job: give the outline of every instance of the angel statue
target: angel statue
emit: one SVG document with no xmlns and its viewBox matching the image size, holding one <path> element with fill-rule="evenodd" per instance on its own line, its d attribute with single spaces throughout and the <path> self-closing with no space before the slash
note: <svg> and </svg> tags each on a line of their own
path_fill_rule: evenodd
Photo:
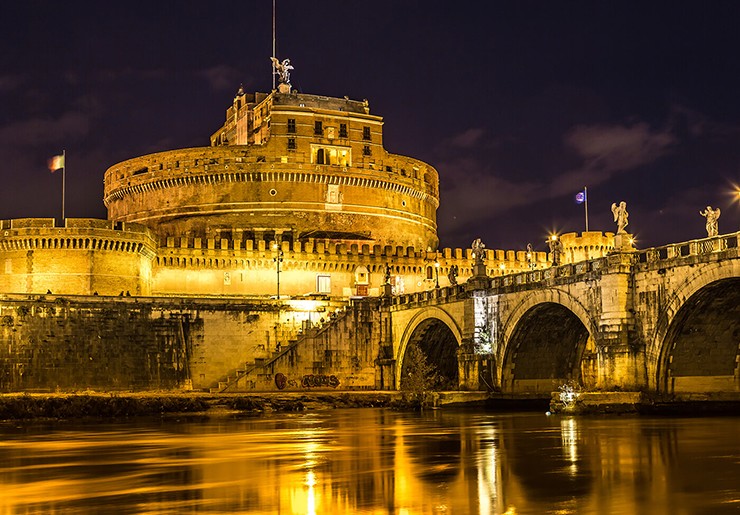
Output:
<svg viewBox="0 0 740 515">
<path fill-rule="evenodd" d="M 706 218 L 706 229 L 708 237 L 713 237 L 718 235 L 718 219 L 721 213 L 720 208 L 714 209 L 713 210 L 711 206 L 707 206 L 705 211 L 701 211 L 698 213 Z"/>
<path fill-rule="evenodd" d="M 274 70 L 274 74 L 278 75 L 279 82 L 290 85 L 290 70 L 295 69 L 290 63 L 290 59 L 284 59 L 281 63 L 276 57 L 270 57 L 273 64 Z"/>
<path fill-rule="evenodd" d="M 456 264 L 452 264 L 449 269 L 448 278 L 450 285 L 457 285 L 458 267 Z"/>
<path fill-rule="evenodd" d="M 480 238 L 476 238 L 472 243 L 471 247 L 475 265 L 476 264 L 482 264 L 484 260 L 485 252 L 485 245 Z"/>
<path fill-rule="evenodd" d="M 617 234 L 626 234 L 625 228 L 628 224 L 628 214 L 625 201 L 621 201 L 618 206 L 616 203 L 612 203 L 611 210 L 614 216 L 614 221 L 617 225 Z"/>
</svg>

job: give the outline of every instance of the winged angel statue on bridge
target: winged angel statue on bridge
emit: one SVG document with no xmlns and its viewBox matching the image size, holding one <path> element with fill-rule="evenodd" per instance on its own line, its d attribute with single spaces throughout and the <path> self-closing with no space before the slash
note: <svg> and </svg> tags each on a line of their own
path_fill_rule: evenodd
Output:
<svg viewBox="0 0 740 515">
<path fill-rule="evenodd" d="M 614 221 L 617 225 L 617 234 L 622 234 L 626 233 L 625 227 L 628 225 L 628 214 L 625 201 L 621 201 L 618 206 L 616 203 L 612 203 L 611 210 L 614 216 Z"/>
</svg>

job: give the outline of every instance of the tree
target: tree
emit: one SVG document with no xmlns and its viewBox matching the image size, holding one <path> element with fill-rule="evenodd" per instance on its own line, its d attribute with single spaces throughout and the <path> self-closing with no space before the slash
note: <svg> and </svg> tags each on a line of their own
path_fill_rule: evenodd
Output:
<svg viewBox="0 0 740 515">
<path fill-rule="evenodd" d="M 429 364 L 425 354 L 418 345 L 412 343 L 407 348 L 404 356 L 401 383 L 400 387 L 401 391 L 410 394 L 410 400 L 415 404 L 422 406 L 425 402 L 426 393 L 433 390 L 439 379 L 438 375 L 434 366 Z"/>
</svg>

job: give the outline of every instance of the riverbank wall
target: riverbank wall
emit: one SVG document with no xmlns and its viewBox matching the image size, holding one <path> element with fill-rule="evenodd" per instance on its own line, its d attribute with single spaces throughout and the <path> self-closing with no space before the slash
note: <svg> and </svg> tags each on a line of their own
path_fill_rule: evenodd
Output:
<svg viewBox="0 0 740 515">
<path fill-rule="evenodd" d="M 205 390 L 214 386 L 231 372 L 244 368 L 245 364 L 263 362 L 275 356 L 281 345 L 285 348 L 305 330 L 333 317 L 347 305 L 325 299 L 293 300 L 277 300 L 266 298 L 216 298 L 99 296 L 62 296 L 46 295 L 0 295 L 0 392 L 35 392 L 198 390 Z M 355 354 L 366 357 L 367 362 L 346 364 L 349 360 L 328 352 L 333 359 L 330 373 L 344 380 L 343 371 L 354 373 L 359 368 L 372 370 L 372 361 L 378 353 L 370 340 Z M 374 387 L 374 374 L 365 379 L 368 388 Z M 282 369 L 286 375 L 297 375 L 286 365 Z"/>
</svg>

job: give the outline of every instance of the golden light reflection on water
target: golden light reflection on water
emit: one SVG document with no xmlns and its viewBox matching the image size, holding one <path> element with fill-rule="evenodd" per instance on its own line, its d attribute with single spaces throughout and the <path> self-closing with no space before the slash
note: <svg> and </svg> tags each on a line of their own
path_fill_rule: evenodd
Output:
<svg viewBox="0 0 740 515">
<path fill-rule="evenodd" d="M 226 513 L 230 512 L 319 514 L 332 513 L 468 513 L 491 514 L 565 513 L 670 513 L 719 512 L 738 508 L 740 460 L 736 442 L 740 421 L 730 418 L 697 419 L 639 418 L 581 419 L 530 414 L 509 415 L 442 411 L 422 415 L 376 410 L 339 410 L 297 415 L 276 415 L 246 420 L 214 420 L 206 422 L 139 422 L 74 427 L 70 424 L 18 426 L 0 426 L 0 514 L 33 513 Z"/>
</svg>

